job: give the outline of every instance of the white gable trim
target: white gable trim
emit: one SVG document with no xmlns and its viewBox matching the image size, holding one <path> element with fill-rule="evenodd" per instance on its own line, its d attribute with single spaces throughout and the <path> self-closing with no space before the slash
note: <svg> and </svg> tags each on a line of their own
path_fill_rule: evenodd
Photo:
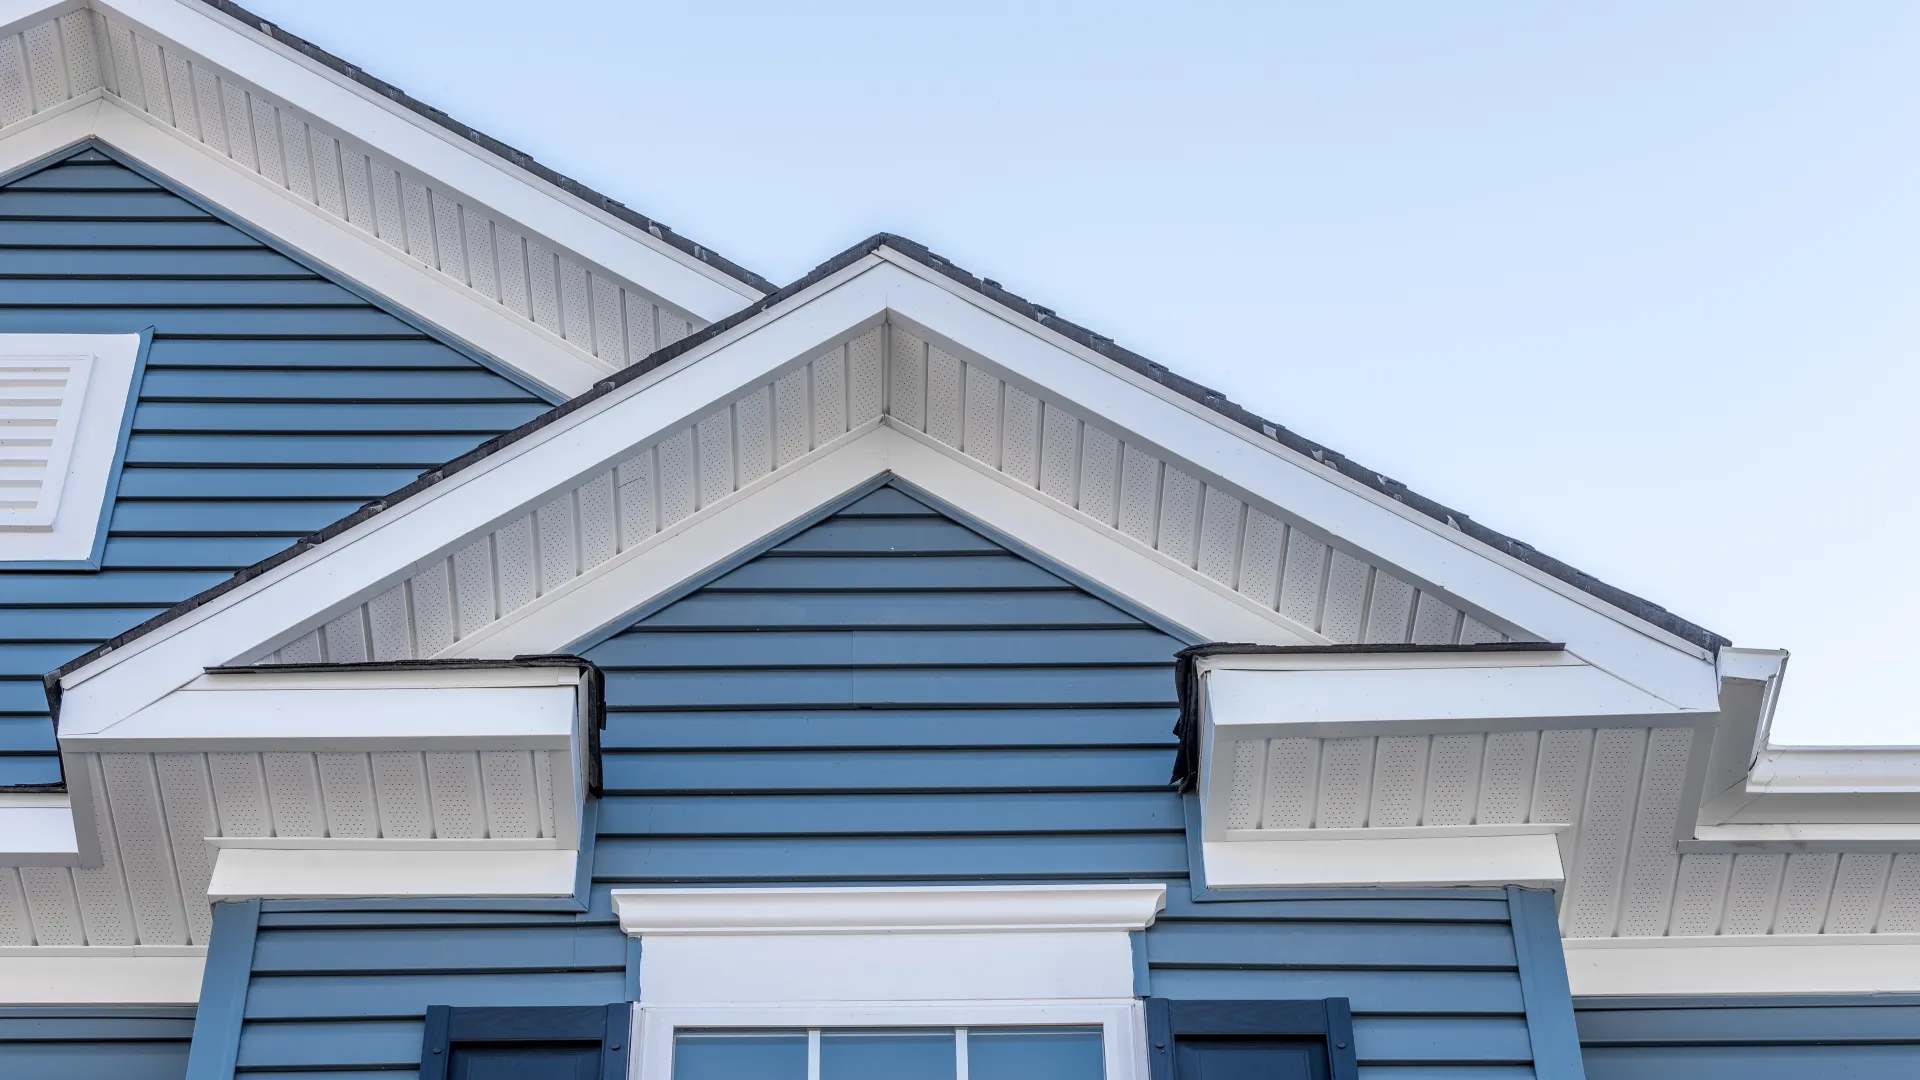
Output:
<svg viewBox="0 0 1920 1080">
<path fill-rule="evenodd" d="M 421 172 L 437 178 L 562 245 L 712 322 L 761 295 L 757 290 L 540 179 L 266 35 L 201 4 L 179 0 L 114 0 L 92 6 L 130 19 Z"/>
<path fill-rule="evenodd" d="M 872 255 L 683 354 L 670 364 L 585 405 L 449 479 L 87 666 L 66 676 L 63 727 L 86 732 L 174 688 L 206 667 L 275 647 L 292 631 L 354 597 L 366 598 L 410 575 L 423 561 L 601 470 L 672 424 L 683 424 L 826 345 L 886 317 L 926 328 L 1017 379 L 1133 436 L 1142 432 L 1175 456 L 1367 552 L 1402 556 L 1385 560 L 1535 635 L 1566 641 L 1571 653 L 1680 708 L 1715 708 L 1716 673 L 1704 660 L 1594 611 L 1410 522 L 1301 470 L 1276 448 L 1247 441 L 1062 349 L 1008 317 L 1001 317 Z M 1313 517 L 1317 510 L 1338 521 L 1337 528 Z"/>
<path fill-rule="evenodd" d="M 867 482 L 889 474 L 911 482 L 1050 559 L 1108 587 L 1171 622 L 1209 640 L 1249 640 L 1272 644 L 1315 644 L 1324 641 L 1190 572 L 1185 574 L 1110 533 L 1039 503 L 1037 494 L 1021 492 L 888 425 L 882 424 L 796 468 L 784 469 L 739 492 L 711 514 L 698 515 L 578 577 L 552 593 L 460 641 L 444 655 L 494 658 L 560 649 L 696 577 L 730 556 Z"/>
</svg>

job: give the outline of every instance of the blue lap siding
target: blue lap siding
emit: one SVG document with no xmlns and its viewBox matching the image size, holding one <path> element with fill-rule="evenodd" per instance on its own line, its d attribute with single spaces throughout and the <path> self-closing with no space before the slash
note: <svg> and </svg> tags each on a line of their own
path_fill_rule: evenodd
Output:
<svg viewBox="0 0 1920 1080">
<path fill-rule="evenodd" d="M 1220 902 L 1190 899 L 1182 798 L 1168 788 L 1176 707 L 1170 659 L 1182 642 L 894 488 L 883 488 L 584 650 L 606 672 L 609 712 L 588 913 L 365 910 L 373 905 L 266 902 L 260 920 L 237 1055 L 239 1071 L 415 1069 L 427 1005 L 599 1004 L 629 997 L 628 947 L 609 911 L 615 886 L 1166 881 L 1169 908 L 1143 937 L 1152 994 L 1190 998 L 1351 998 L 1363 1074 L 1377 1079 L 1532 1077 L 1531 1050 L 1507 900 L 1498 890 Z"/>
<path fill-rule="evenodd" d="M 1576 1000 L 1576 1012 L 1588 1080 L 1856 1080 L 1920 1076 L 1920 995 L 1834 995 L 1789 997 L 1601 998 Z"/>
<path fill-rule="evenodd" d="M 180 1080 L 184 1076 L 195 1022 L 192 1007 L 117 1007 L 53 1006 L 49 1007 L 0 1007 L 0 1075 L 9 1080 Z"/>
<path fill-rule="evenodd" d="M 0 561 L 0 787 L 56 784 L 61 780 L 40 677 L 44 673 L 441 463 L 545 410 L 549 402 L 402 318 L 98 149 L 88 149 L 0 184 L 0 332 L 134 332 L 152 327 L 153 340 L 131 422 L 131 433 L 100 569 L 20 570 Z"/>
</svg>

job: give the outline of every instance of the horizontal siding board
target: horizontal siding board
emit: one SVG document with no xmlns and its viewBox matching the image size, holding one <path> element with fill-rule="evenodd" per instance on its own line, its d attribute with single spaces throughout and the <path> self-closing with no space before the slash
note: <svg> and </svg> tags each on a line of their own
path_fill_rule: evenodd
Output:
<svg viewBox="0 0 1920 1080">
<path fill-rule="evenodd" d="M 1518 970 L 1511 931 L 1504 925 L 1399 923 L 1387 924 L 1313 922 L 1249 924 L 1217 922 L 1166 922 L 1150 927 L 1145 937 L 1150 964 L 1260 967 L 1362 967 L 1388 969 Z"/>
<path fill-rule="evenodd" d="M 257 500 L 262 498 L 297 499 L 354 499 L 362 502 L 405 486 L 417 476 L 417 470 L 368 468 L 316 469 L 265 468 L 201 469 L 155 467 L 137 467 L 124 470 L 120 487 L 120 498 L 172 498 Z"/>
<path fill-rule="evenodd" d="M 507 402 L 537 407 L 545 404 L 488 372 L 450 370 L 366 369 L 330 370 L 307 368 L 277 369 L 230 369 L 219 367 L 188 367 L 150 368 L 143 384 L 142 398 L 148 402 L 175 400 L 270 402 L 325 402 L 441 404 L 451 402 Z"/>
<path fill-rule="evenodd" d="M 371 307 L 323 309 L 223 306 L 172 307 L 115 305 L 110 307 L 70 308 L 59 310 L 58 319 L 64 333 L 112 333 L 145 326 L 163 327 L 170 336 L 268 340 L 283 337 L 416 337 L 420 332 L 396 317 Z M 50 310 L 44 306 L 22 307 L 6 306 L 0 293 L 0 331 L 20 333 L 41 331 L 47 324 Z"/>
<path fill-rule="evenodd" d="M 163 219 L 186 220 L 213 220 L 212 215 L 167 191 L 154 187 L 139 189 L 72 188 L 60 191 L 10 185 L 0 191 L 0 220 L 52 220 L 75 219 L 130 220 Z"/>
<path fill-rule="evenodd" d="M 216 220 L 182 221 L 47 221 L 12 221 L 0 233 L 0 247 L 27 248 L 260 248 L 258 241 L 234 228 Z"/>
<path fill-rule="evenodd" d="M 599 806 L 599 833 L 602 837 L 906 835 L 940 835 L 1049 833 L 1066 834 L 1167 831 L 1184 835 L 1183 809 L 1179 796 L 1168 792 L 1109 793 L 909 794 L 766 796 L 712 795 L 604 798 Z"/>
<path fill-rule="evenodd" d="M 268 930 L 260 933 L 255 945 L 254 968 L 255 972 L 389 971 L 495 971 L 581 967 L 620 968 L 624 965 L 625 939 L 617 928 L 579 928 L 562 925 L 512 928 L 453 928 Z"/>
<path fill-rule="evenodd" d="M 1920 1076 L 1920 1044 L 1863 1046 L 1795 1045 L 1717 1047 L 1597 1048 L 1582 1053 L 1587 1080 L 1822 1080 L 1858 1080 Z"/>
<path fill-rule="evenodd" d="M 1187 968 L 1154 966 L 1150 970 L 1152 990 L 1158 996 L 1184 999 L 1271 1000 L 1317 999 L 1336 996 L 1348 997 L 1355 1013 L 1461 1016 L 1466 1015 L 1523 1015 L 1518 974 L 1474 971 L 1387 971 L 1383 970 Z"/>
<path fill-rule="evenodd" d="M 146 502 L 122 498 L 117 501 L 109 526 L 117 534 L 170 535 L 297 535 L 315 531 L 355 511 L 361 503 L 354 501 L 202 502 L 184 501 Z"/>
<path fill-rule="evenodd" d="M 861 665 L 866 667 L 937 666 L 1152 664 L 1163 681 L 1173 643 L 1166 636 L 1150 629 L 1022 630 L 990 629 L 921 631 L 911 636 L 877 631 L 851 631 L 829 635 L 803 631 L 750 633 L 721 631 L 623 634 L 595 648 L 601 666 L 613 674 L 643 668 L 695 669 L 750 668 L 768 671 L 797 667 Z"/>
<path fill-rule="evenodd" d="M 259 561 L 287 547 L 302 534 L 299 530 L 291 530 L 276 536 L 254 537 L 168 537 L 110 536 L 103 553 L 102 564 L 105 568 L 237 569 Z"/>
<path fill-rule="evenodd" d="M 133 430 L 139 434 L 174 433 L 284 434 L 289 433 L 488 433 L 517 426 L 547 409 L 541 402 L 460 402 L 428 406 L 375 402 L 301 403 L 277 402 L 169 402 L 144 402 L 134 411 Z"/>
<path fill-rule="evenodd" d="M 1007 555 L 961 555 L 936 558 L 856 559 L 824 556 L 801 556 L 770 560 L 758 560 L 729 573 L 705 588 L 707 592 L 845 589 L 872 590 L 938 589 L 958 592 L 977 588 L 1065 590 L 1072 588 L 1063 579 L 1033 564 Z"/>
<path fill-rule="evenodd" d="M 983 704 L 1094 706 L 1175 704 L 1163 668 L 1072 668 L 1059 666 L 1042 668 L 740 670 L 731 670 L 721 678 L 707 672 L 615 672 L 606 677 L 610 687 L 617 683 L 623 699 L 645 701 L 652 707 L 676 709 L 703 708 L 875 706 L 975 706 Z"/>
<path fill-rule="evenodd" d="M 392 434 L 372 436 L 358 434 L 290 436 L 146 435 L 135 433 L 129 441 L 126 461 L 135 466 L 156 464 L 252 466 L 291 465 L 327 467 L 364 465 L 405 466 L 419 470 L 435 467 L 472 448 L 476 441 L 472 436 Z"/>
<path fill-rule="evenodd" d="M 608 837 L 596 843 L 593 872 L 597 879 L 632 882 L 691 882 L 916 881 L 983 879 L 1053 880 L 1152 877 L 1179 874 L 1185 867 L 1185 837 L 1177 834 L 1125 834 L 1121 835 L 1023 836 L 818 838 L 800 845 L 789 838 L 711 839 L 635 839 Z"/>
<path fill-rule="evenodd" d="M 0 278 L 31 279 L 152 277 L 172 281 L 194 279 L 243 277 L 253 280 L 317 280 L 313 272 L 283 255 L 264 248 L 148 249 L 140 250 L 0 247 Z"/>
<path fill-rule="evenodd" d="M 1004 550 L 987 538 L 953 522 L 935 518 L 907 517 L 898 518 L 833 519 L 816 526 L 776 547 L 773 553 L 856 555 L 913 554 L 920 555 L 994 553 Z"/>
<path fill-rule="evenodd" d="M 985 751 L 973 750 L 749 753 L 609 754 L 603 768 L 609 792 L 723 791 L 992 790 L 1164 790 L 1172 761 L 1172 751 L 1077 749 Z"/>
<path fill-rule="evenodd" d="M 424 1023 L 418 1020 L 395 1020 L 391 1021 L 250 1023 L 243 1027 L 238 1049 L 237 1066 L 242 1069 L 300 1069 L 310 1066 L 343 1066 L 372 1069 L 387 1065 L 418 1066 Z"/>
<path fill-rule="evenodd" d="M 1094 597 L 1073 593 L 986 592 L 960 595 L 939 592 L 872 594 L 846 592 L 697 594 L 665 609 L 640 625 L 649 628 L 727 627 L 750 625 L 771 628 L 909 626 L 1099 627 L 1139 625 L 1137 620 Z"/>
<path fill-rule="evenodd" d="M 145 1042 L 89 1041 L 77 1043 L 37 1042 L 10 1045 L 0 1042 L 0 1072 L 10 1080 L 179 1080 L 185 1075 L 190 1043 L 186 1038 Z"/>
<path fill-rule="evenodd" d="M 1119 709 L 1040 709 L 1022 708 L 910 710 L 788 710 L 745 712 L 611 712 L 601 743 L 605 750 L 679 749 L 719 749 L 738 747 L 820 749 L 874 746 L 911 747 L 1173 746 L 1174 709 L 1154 707 Z"/>
<path fill-rule="evenodd" d="M 1377 1018 L 1361 1015 L 1354 1019 L 1354 1043 L 1359 1060 L 1370 1063 L 1468 1063 L 1513 1064 L 1530 1062 L 1532 1054 L 1524 1017 L 1451 1017 L 1437 1018 L 1385 1017 Z"/>
<path fill-rule="evenodd" d="M 149 370 L 162 370 L 172 367 L 210 367 L 276 370 L 335 369 L 354 370 L 373 369 L 442 370 L 466 373 L 478 370 L 474 362 L 431 338 L 365 339 L 348 337 L 277 340 L 270 343 L 243 339 L 157 338 L 149 351 Z M 504 388 L 515 385 L 501 379 Z"/>
<path fill-rule="evenodd" d="M 240 278 L 171 280 L 163 279 L 107 280 L 88 278 L 62 278 L 50 280 L 9 280 L 0 294 L 7 307 L 35 306 L 55 310 L 72 307 L 113 308 L 175 307 L 192 308 L 206 307 L 213 298 L 223 307 L 323 307 L 337 309 L 364 309 L 364 300 L 326 279 Z"/>
<path fill-rule="evenodd" d="M 1719 998 L 1609 999 L 1599 1002 L 1576 1002 L 1576 1018 L 1588 1077 L 1604 1080 L 1632 1077 L 1653 1080 L 1720 1080 L 1731 1077 L 1756 1078 L 1920 1075 L 1920 1001 L 1910 996 L 1877 995 L 1816 998 Z"/>
<path fill-rule="evenodd" d="M 133 571 L 105 571 L 86 573 L 13 574 L 4 577 L 7 602 L 20 605 L 147 605 L 168 604 L 183 593 L 191 595 L 215 584 L 226 576 L 215 572 Z M 61 660 L 38 668 L 35 676 L 65 662 Z M 5 658 L 14 654 L 0 648 L 0 666 L 10 663 Z"/>
<path fill-rule="evenodd" d="M 351 975 L 255 976 L 250 986 L 246 1009 L 248 1020 L 416 1019 L 430 1006 L 602 1005 L 624 997 L 624 970 L 603 971 L 561 971 L 444 975 L 440 974 L 375 973 Z M 251 1024 L 251 1030 L 273 1024 Z M 337 1059 L 322 1064 L 347 1064 Z"/>
</svg>

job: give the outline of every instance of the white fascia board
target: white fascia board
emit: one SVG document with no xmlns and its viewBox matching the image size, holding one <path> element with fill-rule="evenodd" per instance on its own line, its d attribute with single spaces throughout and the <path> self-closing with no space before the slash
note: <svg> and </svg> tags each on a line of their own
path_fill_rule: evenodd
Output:
<svg viewBox="0 0 1920 1080">
<path fill-rule="evenodd" d="M 1697 827 L 1692 837 L 1680 841 L 1678 847 L 1682 853 L 1830 852 L 1847 853 L 1897 853 L 1920 852 L 1920 823 L 1838 823 L 1725 824 Z"/>
<path fill-rule="evenodd" d="M 97 92 L 26 120 L 0 137 L 0 174 L 22 167 L 88 138 L 96 138 L 356 284 L 494 358 L 539 385 L 570 398 L 615 370 L 528 321 L 489 303 L 377 240 L 318 209 L 112 96 Z"/>
<path fill-rule="evenodd" d="M 1206 638 L 1282 644 L 1314 644 L 1295 625 L 1214 588 L 1197 587 L 1194 578 L 1106 529 L 1098 528 L 1031 489 L 1020 489 L 944 447 L 931 446 L 889 426 L 881 425 L 772 473 L 705 512 L 658 534 L 456 644 L 448 656 L 503 657 L 560 649 L 603 627 L 866 482 L 888 473 L 922 488 L 1048 558 L 1123 595 L 1165 619 Z"/>
<path fill-rule="evenodd" d="M 1571 991 L 1575 996 L 1809 994 L 1920 992 L 1920 934 L 1856 934 L 1834 935 L 1566 939 L 1564 949 Z"/>
<path fill-rule="evenodd" d="M 1429 837 L 1203 841 L 1202 849 L 1207 889 L 1222 891 L 1250 888 L 1331 887 L 1438 887 L 1516 884 L 1531 887 L 1558 888 L 1566 876 L 1556 833 L 1514 830 L 1505 834 L 1455 835 Z"/>
<path fill-rule="evenodd" d="M 17 1006 L 60 1005 L 194 1005 L 198 1000 L 205 963 L 205 949 L 154 949 L 139 947 L 94 947 L 58 948 L 32 947 L 0 950 L 0 1005 Z"/>
<path fill-rule="evenodd" d="M 281 43 L 204 5 L 183 0 L 98 0 L 93 4 L 207 60 L 379 151 L 503 214 L 531 230 L 712 323 L 762 295 L 757 290 L 565 192 Z"/>
<path fill-rule="evenodd" d="M 1920 793 L 1920 747 L 1906 746 L 1879 747 L 1769 747 L 1759 756 L 1748 782 L 1749 789 L 1758 793 L 1791 794 Z"/>
<path fill-rule="evenodd" d="M 46 22 L 68 12 L 80 9 L 88 6 L 87 0 L 60 0 L 50 3 L 45 0 L 0 0 L 0 35 L 18 33 L 31 26 Z"/>
<path fill-rule="evenodd" d="M 351 598 L 370 596 L 415 572 L 423 562 L 454 540 L 503 522 L 551 490 L 572 484 L 626 451 L 884 309 L 884 289 L 868 280 L 878 260 L 863 260 L 804 295 L 781 318 L 755 318 L 538 430 L 419 494 L 63 677 L 62 726 L 97 732 L 197 677 L 200 672 L 275 646 L 310 619 Z M 596 424 L 590 421 L 618 407 L 622 413 L 616 422 Z"/>
<path fill-rule="evenodd" d="M 471 687 L 350 689 L 346 688 L 211 690 L 188 686 L 97 733 L 60 733 L 62 749 L 71 752 L 254 751 L 326 748 L 359 750 L 569 750 L 576 722 L 577 692 L 571 687 Z"/>
<path fill-rule="evenodd" d="M 376 848 L 278 848 L 218 845 L 207 893 L 212 901 L 260 898 L 317 899 L 347 898 L 564 897 L 573 895 L 579 853 L 572 849 L 423 849 L 408 844 Z"/>
<path fill-rule="evenodd" d="M 23 866 L 81 866 L 81 855 L 69 793 L 0 793 L 0 865 Z"/>
<path fill-rule="evenodd" d="M 1551 640 L 1566 642 L 1572 652 L 1679 707 L 1714 709 L 1715 678 L 1709 653 L 1409 509 L 1176 394 L 909 260 L 884 249 L 879 253 L 913 284 L 903 283 L 889 292 L 892 311 L 1123 429 L 1148 438 L 1171 455 L 1195 465 L 1255 498 L 1283 508 L 1389 565 L 1396 566 L 1466 602 Z"/>
<path fill-rule="evenodd" d="M 1453 666 L 1443 654 L 1408 655 L 1409 667 L 1338 664 L 1338 657 L 1324 657 L 1333 662 L 1316 670 L 1212 670 L 1204 676 L 1209 717 L 1221 740 L 1297 736 L 1332 738 L 1386 734 L 1439 734 L 1595 726 L 1683 726 L 1714 721 L 1718 713 L 1681 710 L 1595 667 L 1580 663 L 1521 663 L 1498 667 L 1481 663 Z"/>
<path fill-rule="evenodd" d="M 739 935 L 784 934 L 1143 931 L 1166 905 L 1164 883 L 1060 885 L 615 889 L 610 896 L 623 931 L 631 936 Z"/>
</svg>

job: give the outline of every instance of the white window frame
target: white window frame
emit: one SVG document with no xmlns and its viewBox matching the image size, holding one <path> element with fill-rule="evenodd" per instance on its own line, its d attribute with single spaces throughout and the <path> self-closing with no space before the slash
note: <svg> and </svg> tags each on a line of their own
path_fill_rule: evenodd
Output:
<svg viewBox="0 0 1920 1080">
<path fill-rule="evenodd" d="M 73 361 L 80 392 L 78 403 L 64 402 L 53 435 L 40 502 L 32 511 L 0 510 L 0 565 L 24 562 L 91 562 L 104 532 L 108 498 L 123 449 L 135 378 L 146 337 L 144 333 L 106 334 L 0 333 L 0 360 L 51 358 Z"/>
<path fill-rule="evenodd" d="M 818 1039 L 812 1031 L 843 1029 L 1101 1028 L 1104 1080 L 1149 1080 L 1144 1011 L 1137 994 L 1137 938 L 1165 904 L 1164 884 L 1124 884 L 615 890 L 611 901 L 625 933 L 640 939 L 640 999 L 634 1012 L 630 1080 L 672 1080 L 676 1033 L 685 1029 L 810 1032 L 809 1080 L 818 1080 Z"/>
<path fill-rule="evenodd" d="M 1102 1031 L 1105 1080 L 1148 1080 L 1144 1010 L 1138 998 L 1119 999 L 1051 999 L 1012 1001 L 775 1003 L 750 1006 L 661 1006 L 634 1009 L 632 1080 L 672 1080 L 676 1035 L 683 1030 L 807 1031 L 809 1038 L 808 1080 L 819 1080 L 819 1034 L 840 1029 L 934 1029 L 1099 1027 Z"/>
</svg>

